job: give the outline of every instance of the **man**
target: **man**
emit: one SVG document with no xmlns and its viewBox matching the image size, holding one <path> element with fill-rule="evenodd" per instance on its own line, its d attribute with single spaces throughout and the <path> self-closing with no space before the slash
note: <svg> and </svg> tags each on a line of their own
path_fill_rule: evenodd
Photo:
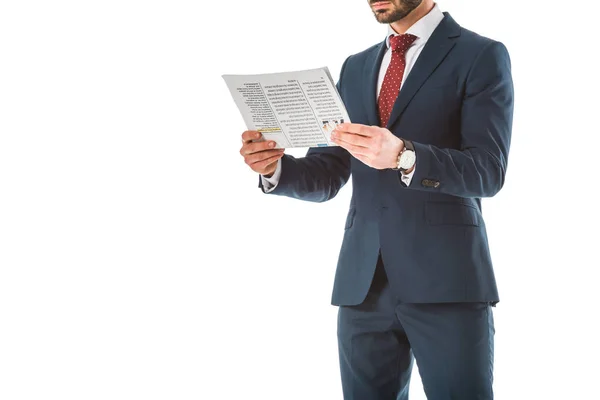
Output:
<svg viewBox="0 0 600 400">
<path fill-rule="evenodd" d="M 261 175 L 260 186 L 267 193 L 320 202 L 332 199 L 352 175 L 353 192 L 333 289 L 332 304 L 339 305 L 338 332 L 341 377 L 345 400 L 380 400 L 407 399 L 412 365 L 415 358 L 427 397 L 431 400 L 493 399 L 493 307 L 499 300 L 481 208 L 481 198 L 494 196 L 504 185 L 512 128 L 513 90 L 509 55 L 504 45 L 460 27 L 448 13 L 442 13 L 432 0 L 395 0 L 369 3 L 378 21 L 390 25 L 386 40 L 345 60 L 337 86 L 352 122 L 339 125 L 331 136 L 340 147 L 311 148 L 303 159 L 285 155 L 268 141 L 253 142 L 261 136 L 258 132 L 244 131 L 242 153 L 247 164 Z"/>
</svg>

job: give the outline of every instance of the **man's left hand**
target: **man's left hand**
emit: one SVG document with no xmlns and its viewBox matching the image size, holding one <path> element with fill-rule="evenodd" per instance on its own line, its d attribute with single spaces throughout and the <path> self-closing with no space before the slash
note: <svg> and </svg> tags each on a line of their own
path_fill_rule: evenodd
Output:
<svg viewBox="0 0 600 400">
<path fill-rule="evenodd" d="M 396 168 L 397 164 L 398 156 L 404 147 L 404 142 L 389 131 L 390 130 L 381 127 L 350 123 L 344 123 L 338 125 L 331 135 L 332 141 L 350 152 L 353 156 L 372 168 L 379 169 Z"/>
</svg>

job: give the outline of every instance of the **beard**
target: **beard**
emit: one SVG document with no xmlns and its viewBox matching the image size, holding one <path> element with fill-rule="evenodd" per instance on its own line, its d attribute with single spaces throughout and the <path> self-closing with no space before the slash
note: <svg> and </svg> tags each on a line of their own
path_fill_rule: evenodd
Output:
<svg viewBox="0 0 600 400">
<path fill-rule="evenodd" d="M 391 2 L 389 10 L 375 10 L 374 13 L 375 17 L 379 23 L 386 24 L 393 23 L 400 20 L 404 18 L 409 14 L 422 3 L 422 0 L 388 0 Z M 378 1 L 376 0 L 369 0 L 369 5 Z"/>
</svg>

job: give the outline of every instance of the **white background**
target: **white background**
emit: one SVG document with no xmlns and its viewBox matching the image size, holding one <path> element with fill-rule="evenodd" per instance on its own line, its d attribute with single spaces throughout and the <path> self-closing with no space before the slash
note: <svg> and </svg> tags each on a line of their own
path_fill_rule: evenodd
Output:
<svg viewBox="0 0 600 400">
<path fill-rule="evenodd" d="M 220 75 L 231 73 L 262 73 L 328 66 L 336 80 L 344 58 L 384 39 L 385 27 L 376 23 L 365 1 L 317 0 L 290 2 L 260 0 L 216 2 L 180 1 L 4 1 L 0 4 L 0 400 L 35 399 L 341 399 L 335 328 L 337 308 L 329 305 L 334 272 L 351 191 L 350 184 L 328 204 L 310 204 L 260 193 L 256 175 L 247 168 L 238 152 L 244 124 Z M 495 390 L 497 399 L 589 399 L 597 397 L 598 317 L 598 176 L 598 64 L 591 61 L 598 47 L 597 18 L 585 2 L 481 0 L 440 0 L 440 6 L 465 27 L 506 43 L 512 58 L 516 98 L 513 139 L 505 188 L 494 198 L 484 200 L 484 211 L 502 300 L 495 310 L 496 330 Z M 410 398 L 425 399 L 416 369 Z M 303 156 L 305 148 L 288 152 Z"/>
</svg>

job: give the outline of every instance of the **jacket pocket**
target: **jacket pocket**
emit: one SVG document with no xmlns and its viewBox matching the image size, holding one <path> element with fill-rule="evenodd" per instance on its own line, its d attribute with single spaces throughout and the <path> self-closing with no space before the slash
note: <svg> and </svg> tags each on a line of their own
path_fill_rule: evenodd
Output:
<svg viewBox="0 0 600 400">
<path fill-rule="evenodd" d="M 481 216 L 479 211 L 476 207 L 469 205 L 460 203 L 440 202 L 427 202 L 425 205 L 425 214 L 426 220 L 429 225 L 453 225 L 480 226 Z"/>
</svg>

